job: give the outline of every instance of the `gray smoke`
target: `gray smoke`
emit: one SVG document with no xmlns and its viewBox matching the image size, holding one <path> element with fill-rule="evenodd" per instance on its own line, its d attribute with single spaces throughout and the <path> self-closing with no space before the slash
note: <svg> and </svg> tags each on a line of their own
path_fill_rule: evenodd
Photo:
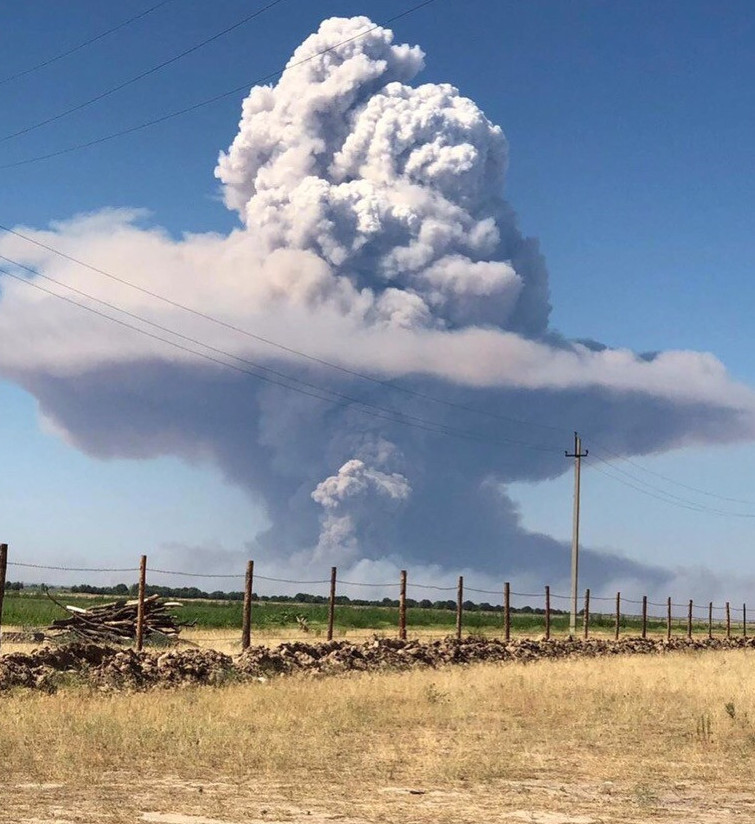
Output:
<svg viewBox="0 0 755 824">
<path fill-rule="evenodd" d="M 568 576 L 568 551 L 559 541 L 524 530 L 506 484 L 555 477 L 569 468 L 562 453 L 575 427 L 622 456 L 660 451 L 695 442 L 721 442 L 753 437 L 755 396 L 732 380 L 712 355 L 671 351 L 644 356 L 588 342 L 568 342 L 549 326 L 548 274 L 536 240 L 523 237 L 503 195 L 508 150 L 503 132 L 471 101 L 447 84 L 410 85 L 424 63 L 420 48 L 393 44 L 393 33 L 373 25 L 361 17 L 328 20 L 298 48 L 277 85 L 253 88 L 243 105 L 239 132 L 215 169 L 228 207 L 237 211 L 243 224 L 227 236 L 191 235 L 175 241 L 135 212 L 105 210 L 25 234 L 255 334 L 418 394 L 405 394 L 269 345 L 156 301 L 14 237 L 0 239 L 0 253 L 21 260 L 56 278 L 215 348 L 204 354 L 225 352 L 408 417 L 411 427 L 346 401 L 333 404 L 234 372 L 10 282 L 4 282 L 0 313 L 0 369 L 35 395 L 48 422 L 78 448 L 98 457 L 150 457 L 165 454 L 209 462 L 266 508 L 272 527 L 252 540 L 257 557 L 306 571 L 339 562 L 364 575 L 408 565 L 438 577 L 464 569 L 486 581 L 514 580 L 558 583 Z M 587 550 L 583 569 L 595 588 L 616 580 L 661 585 L 669 572 Z"/>
</svg>

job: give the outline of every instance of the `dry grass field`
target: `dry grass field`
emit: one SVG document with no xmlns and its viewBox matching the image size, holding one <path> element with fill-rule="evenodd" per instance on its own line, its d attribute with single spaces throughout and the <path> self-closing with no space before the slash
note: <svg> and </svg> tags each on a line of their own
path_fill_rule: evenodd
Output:
<svg viewBox="0 0 755 824">
<path fill-rule="evenodd" d="M 29 824 L 60 822 L 162 822 L 166 824 L 246 824 L 262 822 L 469 822 L 506 821 L 545 824 L 587 824 L 601 822 L 701 822 L 755 821 L 755 794 L 750 791 L 755 745 L 755 694 L 752 652 L 734 651 L 478 666 L 374 675 L 274 679 L 260 683 L 144 693 L 95 693 L 75 686 L 50 695 L 15 690 L 2 696 L 0 735 L 3 782 L 0 821 Z"/>
</svg>

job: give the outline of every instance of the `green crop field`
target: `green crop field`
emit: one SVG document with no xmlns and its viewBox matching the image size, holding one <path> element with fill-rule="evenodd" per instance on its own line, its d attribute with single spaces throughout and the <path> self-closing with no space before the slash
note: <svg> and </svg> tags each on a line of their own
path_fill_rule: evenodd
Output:
<svg viewBox="0 0 755 824">
<path fill-rule="evenodd" d="M 311 628 L 326 627 L 328 608 L 326 604 L 312 604 L 291 602 L 255 601 L 252 610 L 252 626 L 259 629 L 299 626 L 298 617 L 304 617 Z M 57 618 L 65 617 L 66 613 L 48 598 L 40 593 L 9 593 L 4 597 L 3 624 L 29 627 L 45 627 Z M 238 601 L 219 601 L 195 599 L 181 599 L 182 607 L 173 610 L 178 619 L 207 629 L 236 628 L 242 625 L 242 603 Z M 373 629 L 381 631 L 398 626 L 398 609 L 394 607 L 338 605 L 336 609 L 336 626 L 340 629 Z M 455 625 L 455 613 L 450 610 L 439 609 L 409 608 L 407 612 L 408 624 L 413 627 L 430 628 L 447 628 L 450 632 Z M 502 627 L 502 613 L 476 611 L 465 614 L 465 626 L 470 630 Z M 56 593 L 54 598 L 64 604 L 84 608 L 115 601 L 113 596 L 84 596 L 77 594 Z M 512 619 L 518 623 L 529 618 L 528 626 L 537 624 L 537 616 L 515 615 Z"/>
<path fill-rule="evenodd" d="M 255 601 L 252 610 L 252 629 L 274 631 L 278 629 L 298 628 L 303 617 L 309 629 L 318 635 L 327 625 L 328 605 L 292 602 Z M 57 618 L 64 618 L 67 613 L 42 593 L 36 591 L 6 592 L 2 618 L 3 625 L 31 628 L 44 628 Z M 173 610 L 178 620 L 208 629 L 236 629 L 242 626 L 242 605 L 240 601 L 181 599 L 182 606 Z M 390 606 L 371 606 L 337 605 L 335 613 L 335 626 L 338 633 L 353 630 L 374 630 L 381 633 L 389 632 L 398 626 L 398 608 Z M 416 633 L 454 633 L 456 619 L 455 611 L 448 609 L 411 607 L 407 609 L 407 629 Z M 463 616 L 464 634 L 480 632 L 489 635 L 498 635 L 503 633 L 503 614 L 499 611 L 467 610 Z M 538 636 L 544 632 L 544 615 L 532 612 L 515 612 L 511 614 L 512 633 Z M 56 592 L 55 597 L 60 603 L 84 608 L 117 600 L 112 596 L 96 596 Z M 591 615 L 591 629 L 604 634 L 612 632 L 615 625 L 614 615 Z M 551 628 L 554 635 L 565 635 L 568 630 L 568 616 L 559 614 L 551 617 Z M 623 634 L 640 634 L 640 622 L 636 618 L 622 617 L 621 630 Z M 660 633 L 665 631 L 665 621 L 656 618 L 648 621 L 649 632 Z M 686 632 L 686 621 L 674 620 L 673 630 L 676 635 Z M 696 622 L 695 633 L 707 632 L 707 623 Z"/>
</svg>

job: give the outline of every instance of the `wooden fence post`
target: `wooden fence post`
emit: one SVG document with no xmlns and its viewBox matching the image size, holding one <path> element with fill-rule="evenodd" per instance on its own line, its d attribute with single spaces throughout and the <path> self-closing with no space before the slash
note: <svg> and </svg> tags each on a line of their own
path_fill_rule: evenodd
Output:
<svg viewBox="0 0 755 824">
<path fill-rule="evenodd" d="M 400 576 L 400 587 L 399 610 L 399 639 L 406 640 L 407 635 L 406 618 L 406 601 L 407 579 L 407 574 L 406 570 L 402 570 Z"/>
<path fill-rule="evenodd" d="M 147 555 L 142 555 L 140 561 L 140 567 L 138 593 L 136 640 L 136 650 L 140 652 L 143 648 L 144 632 L 144 605 L 146 585 L 146 577 Z"/>
<path fill-rule="evenodd" d="M 463 602 L 463 576 L 459 576 L 458 582 L 457 595 L 456 626 L 456 637 L 459 641 L 462 636 L 462 624 Z"/>
<path fill-rule="evenodd" d="M 731 639 L 731 624 L 730 603 L 726 601 L 726 635 L 727 639 Z"/>
<path fill-rule="evenodd" d="M 742 624 L 743 630 L 743 638 L 747 639 L 747 630 L 746 607 L 746 603 L 743 603 L 743 610 L 742 608 L 743 614 Z"/>
<path fill-rule="evenodd" d="M 252 601 L 253 586 L 254 564 L 254 560 L 248 560 L 246 569 L 242 621 L 242 650 L 248 649 L 251 643 L 251 623 Z"/>
<path fill-rule="evenodd" d="M 550 592 L 550 588 L 547 584 L 545 587 L 545 639 L 550 641 L 551 633 L 551 615 Z"/>
<path fill-rule="evenodd" d="M 672 636 L 672 601 L 670 595 L 667 599 L 667 641 L 670 641 Z"/>
<path fill-rule="evenodd" d="M 1 646 L 2 632 L 2 616 L 6 578 L 8 545 L 4 543 L 0 545 L 0 644 Z"/>
<path fill-rule="evenodd" d="M 337 567 L 333 566 L 331 569 L 330 590 L 329 599 L 328 620 L 327 639 L 329 641 L 333 640 L 334 628 L 335 606 L 337 573 Z"/>
<path fill-rule="evenodd" d="M 620 592 L 617 592 L 616 601 L 615 631 L 615 640 L 618 641 L 620 634 L 621 603 L 621 596 Z"/>
<path fill-rule="evenodd" d="M 711 639 L 713 638 L 713 602 L 709 602 L 708 619 L 708 638 Z"/>
<path fill-rule="evenodd" d="M 510 616 L 510 583 L 505 581 L 504 588 L 504 637 L 506 641 L 510 641 L 510 631 L 511 627 Z"/>
<path fill-rule="evenodd" d="M 688 605 L 687 628 L 687 635 L 688 639 L 692 639 L 693 631 L 693 600 L 690 600 Z"/>
<path fill-rule="evenodd" d="M 641 635 L 643 639 L 647 638 L 648 601 L 647 596 L 643 594 L 642 603 L 642 628 Z"/>
<path fill-rule="evenodd" d="M 583 624 L 584 628 L 584 638 L 588 640 L 589 634 L 590 604 L 590 589 L 588 588 L 585 593 L 584 614 Z"/>
</svg>

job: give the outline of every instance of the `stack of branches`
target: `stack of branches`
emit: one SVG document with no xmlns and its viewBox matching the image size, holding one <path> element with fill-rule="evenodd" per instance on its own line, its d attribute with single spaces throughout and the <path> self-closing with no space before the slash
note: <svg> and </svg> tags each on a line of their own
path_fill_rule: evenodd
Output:
<svg viewBox="0 0 755 824">
<path fill-rule="evenodd" d="M 95 606 L 87 609 L 59 603 L 47 592 L 48 596 L 59 606 L 70 613 L 69 617 L 54 620 L 48 628 L 48 636 L 54 638 L 74 635 L 79 638 L 98 643 L 127 642 L 136 639 L 138 604 L 137 600 L 121 600 Z M 188 624 L 176 622 L 175 617 L 169 613 L 168 609 L 182 606 L 177 602 L 162 602 L 157 594 L 144 599 L 144 637 L 155 636 L 164 640 L 177 640 L 181 627 Z"/>
</svg>

